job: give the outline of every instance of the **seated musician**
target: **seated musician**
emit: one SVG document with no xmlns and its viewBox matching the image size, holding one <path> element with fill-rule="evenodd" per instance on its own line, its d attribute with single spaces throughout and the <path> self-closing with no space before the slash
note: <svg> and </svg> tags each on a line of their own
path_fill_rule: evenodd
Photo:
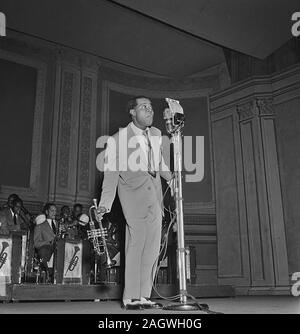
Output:
<svg viewBox="0 0 300 334">
<path fill-rule="evenodd" d="M 72 222 L 71 214 L 69 206 L 65 205 L 63 206 L 62 207 L 60 213 L 60 222 L 62 222 L 64 224 L 68 224 Z"/>
<path fill-rule="evenodd" d="M 55 219 L 56 213 L 56 205 L 53 203 L 47 203 L 44 208 L 45 220 L 44 222 L 40 223 L 37 222 L 36 226 L 34 230 L 34 246 L 37 252 L 37 253 L 41 260 L 41 269 L 46 272 L 46 282 L 50 282 L 49 268 L 47 263 L 50 259 L 55 250 L 58 230 L 58 225 Z"/>
<path fill-rule="evenodd" d="M 63 205 L 60 212 L 59 223 L 59 233 L 61 237 L 64 237 L 73 238 L 72 231 L 73 226 L 72 221 L 70 209 L 67 205 Z"/>
<path fill-rule="evenodd" d="M 7 235 L 11 232 L 14 231 L 25 231 L 27 230 L 29 226 L 29 222 L 21 211 L 23 206 L 23 202 L 16 194 L 16 198 L 15 195 L 11 201 L 11 197 L 9 201 L 8 200 L 8 205 L 4 209 L 0 211 L 0 234 Z"/>
<path fill-rule="evenodd" d="M 78 203 L 76 203 L 75 205 L 74 203 L 72 214 L 72 220 L 74 227 L 75 225 L 76 232 L 74 231 L 76 234 L 76 237 L 83 239 L 85 239 L 86 235 L 85 227 L 83 227 L 81 223 L 79 218 L 83 213 L 83 208 L 82 204 Z"/>
<path fill-rule="evenodd" d="M 13 193 L 14 194 L 11 194 L 9 195 L 6 203 L 4 204 L 3 205 L 1 209 L 11 208 L 14 206 L 12 205 L 14 200 L 20 197 L 18 195 Z"/>
</svg>

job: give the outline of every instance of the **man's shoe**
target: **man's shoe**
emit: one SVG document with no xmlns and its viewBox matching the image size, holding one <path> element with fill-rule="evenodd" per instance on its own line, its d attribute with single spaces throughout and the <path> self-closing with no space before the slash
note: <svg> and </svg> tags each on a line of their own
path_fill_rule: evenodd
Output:
<svg viewBox="0 0 300 334">
<path fill-rule="evenodd" d="M 124 301 L 122 302 L 121 307 L 126 310 L 142 310 L 144 309 L 142 305 L 140 300 L 138 299 L 132 299 L 127 302 L 125 304 Z"/>
<path fill-rule="evenodd" d="M 164 306 L 160 303 L 154 302 L 152 301 L 148 298 L 142 297 L 141 300 L 141 304 L 144 309 L 160 309 Z"/>
<path fill-rule="evenodd" d="M 201 310 L 208 310 L 209 308 L 208 304 L 204 303 L 202 304 L 197 304 L 200 306 Z"/>
</svg>

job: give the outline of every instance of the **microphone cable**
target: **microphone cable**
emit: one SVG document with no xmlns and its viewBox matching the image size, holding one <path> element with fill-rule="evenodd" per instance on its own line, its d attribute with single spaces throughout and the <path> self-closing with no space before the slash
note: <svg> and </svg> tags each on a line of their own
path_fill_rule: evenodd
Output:
<svg viewBox="0 0 300 334">
<path fill-rule="evenodd" d="M 162 299 L 167 301 L 174 302 L 179 299 L 181 295 L 179 294 L 171 296 L 164 296 L 159 292 L 157 287 L 158 285 L 158 273 L 166 256 L 168 244 L 168 241 L 170 230 L 176 219 L 175 209 L 173 211 L 169 208 L 163 207 L 170 214 L 171 220 L 167 229 L 167 230 L 162 238 L 162 242 L 161 244 L 159 253 L 153 265 L 151 274 L 152 278 L 154 276 L 153 283 L 153 289 L 158 296 Z M 204 312 L 208 314 L 222 314 L 224 313 L 210 310 L 208 304 L 200 303 L 195 297 L 188 293 L 187 292 L 186 297 L 192 300 L 198 306 L 199 310 Z M 163 198 L 164 199 L 170 187 L 171 182 L 166 189 L 164 193 Z M 156 270 L 153 276 L 153 272 L 156 265 Z M 161 260 L 159 260 L 161 256 Z"/>
</svg>

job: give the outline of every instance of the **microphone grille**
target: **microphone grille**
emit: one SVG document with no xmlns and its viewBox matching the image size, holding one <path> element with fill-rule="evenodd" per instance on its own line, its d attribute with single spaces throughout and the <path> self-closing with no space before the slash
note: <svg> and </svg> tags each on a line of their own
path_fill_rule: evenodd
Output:
<svg viewBox="0 0 300 334">
<path fill-rule="evenodd" d="M 172 117 L 172 113 L 170 109 L 168 108 L 166 108 L 163 113 L 164 120 L 165 119 L 170 119 Z"/>
</svg>

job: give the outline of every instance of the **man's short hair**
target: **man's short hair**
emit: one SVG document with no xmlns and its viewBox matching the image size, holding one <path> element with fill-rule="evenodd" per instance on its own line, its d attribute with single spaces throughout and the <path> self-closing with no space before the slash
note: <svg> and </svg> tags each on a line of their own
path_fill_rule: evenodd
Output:
<svg viewBox="0 0 300 334">
<path fill-rule="evenodd" d="M 11 198 L 15 199 L 20 197 L 16 194 L 14 192 L 12 195 L 11 193 L 8 197 L 8 200 Z"/>
<path fill-rule="evenodd" d="M 45 212 L 49 210 L 51 206 L 55 206 L 56 207 L 55 203 L 53 202 L 49 202 L 45 204 L 43 209 L 43 213 L 47 213 Z"/>
<path fill-rule="evenodd" d="M 134 109 L 137 105 L 137 99 L 146 99 L 150 100 L 149 97 L 144 96 L 140 95 L 142 96 L 138 96 L 134 97 L 128 101 L 127 106 L 127 112 L 130 113 L 130 110 Z"/>
<path fill-rule="evenodd" d="M 21 198 L 17 197 L 15 198 L 14 198 L 12 202 L 12 206 L 15 207 L 18 203 L 22 205 L 20 206 L 23 206 L 23 202 Z"/>
<path fill-rule="evenodd" d="M 62 213 L 63 212 L 66 210 L 70 211 L 70 207 L 67 205 L 63 205 L 61 208 L 60 212 Z"/>
<path fill-rule="evenodd" d="M 79 208 L 83 209 L 83 205 L 79 203 L 76 203 L 75 205 L 74 203 L 73 210 L 77 207 L 81 207 Z"/>
</svg>

